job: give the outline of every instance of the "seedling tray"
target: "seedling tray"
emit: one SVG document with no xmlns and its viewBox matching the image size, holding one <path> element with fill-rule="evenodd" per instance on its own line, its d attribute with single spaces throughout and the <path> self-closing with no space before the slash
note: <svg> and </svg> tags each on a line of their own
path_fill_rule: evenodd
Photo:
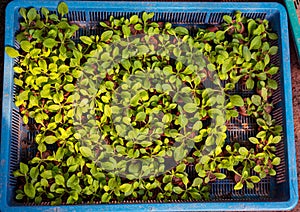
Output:
<svg viewBox="0 0 300 212">
<path fill-rule="evenodd" d="M 300 13 L 300 4 L 299 0 L 285 0 L 285 4 L 287 9 L 291 27 L 294 38 L 294 43 L 295 41 L 296 48 L 298 55 L 298 61 L 300 61 L 300 25 L 299 21 Z"/>
<path fill-rule="evenodd" d="M 35 131 L 24 126 L 17 107 L 14 104 L 14 96 L 17 89 L 13 81 L 13 66 L 15 61 L 5 54 L 4 80 L 3 87 L 3 99 L 1 133 L 1 161 L 0 186 L 1 192 L 0 196 L 1 210 L 8 211 L 49 210 L 72 211 L 76 210 L 103 211 L 155 210 L 164 211 L 231 211 L 290 210 L 297 204 L 298 196 L 294 134 L 292 104 L 292 95 L 290 69 L 289 46 L 287 26 L 287 17 L 284 7 L 276 3 L 202 3 L 168 2 L 106 2 L 68 1 L 69 11 L 68 17 L 72 22 L 84 27 L 76 36 L 89 35 L 95 32 L 95 26 L 101 21 L 106 20 L 112 15 L 116 17 L 127 16 L 134 14 L 141 15 L 142 11 L 155 12 L 154 21 L 168 21 L 175 25 L 190 26 L 203 26 L 220 23 L 224 14 L 232 16 L 236 10 L 241 11 L 245 17 L 266 19 L 270 21 L 273 29 L 279 36 L 278 43 L 279 53 L 271 58 L 272 62 L 280 67 L 280 72 L 274 77 L 280 87 L 273 95 L 274 109 L 272 114 L 278 124 L 283 126 L 282 141 L 277 146 L 277 154 L 281 159 L 281 164 L 276 168 L 277 176 L 265 178 L 252 189 L 244 188 L 238 191 L 233 190 L 234 182 L 228 179 L 211 183 L 210 201 L 188 202 L 173 201 L 168 203 L 135 201 L 109 204 L 88 204 L 50 206 L 47 202 L 40 205 L 25 205 L 15 200 L 16 180 L 12 173 L 18 168 L 20 161 L 25 161 L 33 157 L 36 151 L 32 144 L 34 141 Z M 55 11 L 58 1 L 14 1 L 7 6 L 6 17 L 5 46 L 19 46 L 14 37 L 19 27 L 19 17 L 18 10 L 22 7 L 34 7 L 38 9 L 42 7 Z M 254 129 L 255 121 L 246 117 L 241 117 L 237 123 L 232 121 L 228 128 L 227 134 L 229 139 L 233 137 L 241 142 L 247 138 L 256 134 Z M 235 92 L 243 96 L 250 95 L 239 86 Z M 242 127 L 244 122 L 249 128 L 246 132 Z M 190 173 L 194 173 L 191 168 Z"/>
</svg>

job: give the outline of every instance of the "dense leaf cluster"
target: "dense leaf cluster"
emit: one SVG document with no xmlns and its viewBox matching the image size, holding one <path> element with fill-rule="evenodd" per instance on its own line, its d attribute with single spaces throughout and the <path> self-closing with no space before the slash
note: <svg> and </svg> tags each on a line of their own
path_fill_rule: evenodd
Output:
<svg viewBox="0 0 300 212">
<path fill-rule="evenodd" d="M 226 14 L 221 25 L 198 30 L 195 36 L 190 35 L 189 29 L 182 27 L 173 27 L 170 23 L 152 22 L 153 13 L 143 13 L 141 18 L 134 14 L 129 19 L 112 17 L 107 22 L 100 22 L 102 33 L 98 35 L 81 36 L 78 43 L 74 41 L 74 35 L 80 28 L 70 22 L 63 16 L 69 12 L 65 2 L 58 5 L 58 15 L 52 14 L 44 7 L 39 15 L 35 9 L 20 9 L 23 19 L 20 30 L 16 37 L 21 49 L 17 50 L 11 47 L 5 47 L 8 56 L 20 58 L 14 68 L 16 74 L 14 80 L 20 89 L 15 99 L 15 103 L 20 109 L 24 123 L 28 124 L 29 118 L 34 118 L 38 132 L 35 138 L 38 151 L 35 157 L 24 163 L 20 162 L 20 169 L 14 172 L 19 181 L 16 199 L 24 201 L 33 201 L 38 204 L 44 201 L 51 201 L 51 204 L 91 202 L 104 202 L 130 200 L 194 200 L 209 199 L 209 182 L 225 179 L 227 173 L 231 172 L 236 183 L 234 189 L 242 189 L 245 184 L 250 189 L 263 178 L 277 174 L 273 166 L 279 165 L 281 159 L 275 156 L 275 146 L 281 139 L 281 126 L 277 126 L 271 115 L 272 105 L 270 98 L 279 85 L 272 77 L 279 69 L 271 63 L 271 56 L 277 54 L 278 47 L 270 45 L 270 40 L 277 40 L 277 35 L 271 32 L 267 20 L 259 20 L 247 19 L 237 12 L 234 20 Z M 238 120 L 242 115 L 256 119 L 258 135 L 250 137 L 245 146 L 234 140 L 228 141 L 226 132 L 232 120 Z M 242 96 L 235 91 L 240 84 L 247 91 L 253 91 L 251 96 Z M 192 174 L 187 170 L 195 170 Z"/>
</svg>

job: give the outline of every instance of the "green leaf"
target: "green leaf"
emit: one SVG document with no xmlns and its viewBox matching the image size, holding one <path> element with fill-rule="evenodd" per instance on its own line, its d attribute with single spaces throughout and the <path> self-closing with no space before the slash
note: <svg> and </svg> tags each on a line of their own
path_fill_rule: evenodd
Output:
<svg viewBox="0 0 300 212">
<path fill-rule="evenodd" d="M 175 148 L 174 153 L 174 160 L 176 161 L 180 161 L 185 157 L 184 150 L 184 146 L 182 145 L 180 146 Z"/>
<path fill-rule="evenodd" d="M 41 9 L 42 14 L 44 15 L 46 19 L 48 18 L 49 10 L 47 8 L 43 7 Z"/>
<path fill-rule="evenodd" d="M 271 168 L 270 170 L 269 168 L 269 175 L 271 176 L 275 176 L 276 175 L 276 171 L 275 170 Z"/>
<path fill-rule="evenodd" d="M 22 41 L 20 44 L 20 45 L 23 51 L 24 49 L 25 52 L 29 52 L 31 49 L 32 47 L 33 49 L 33 45 L 28 41 Z"/>
<path fill-rule="evenodd" d="M 30 24 L 36 17 L 37 15 L 37 12 L 35 8 L 32 8 L 28 11 L 27 16 L 28 19 Z"/>
<path fill-rule="evenodd" d="M 88 147 L 83 146 L 79 148 L 79 149 L 81 153 L 84 157 L 93 157 L 93 154 L 90 148 Z"/>
<path fill-rule="evenodd" d="M 150 19 L 154 16 L 154 15 L 153 11 L 152 13 L 143 12 L 142 16 L 142 20 L 145 22 Z"/>
<path fill-rule="evenodd" d="M 111 200 L 111 195 L 108 193 L 104 193 L 101 197 L 101 201 L 102 203 L 106 203 L 109 202 L 110 198 Z"/>
<path fill-rule="evenodd" d="M 261 166 L 260 165 L 256 165 L 253 170 L 258 173 L 261 172 Z"/>
<path fill-rule="evenodd" d="M 44 142 L 48 144 L 52 144 L 56 142 L 58 140 L 57 137 L 53 136 L 46 136 L 44 140 Z"/>
<path fill-rule="evenodd" d="M 194 187 L 202 185 L 203 181 L 201 178 L 198 177 L 194 179 L 192 186 Z"/>
<path fill-rule="evenodd" d="M 109 38 L 110 40 L 113 34 L 113 31 L 109 30 L 104 32 L 101 34 L 101 41 L 105 42 L 109 40 Z"/>
<path fill-rule="evenodd" d="M 173 186 L 173 191 L 177 194 L 181 194 L 184 190 L 180 187 L 179 186 L 175 186 L 174 188 Z"/>
<path fill-rule="evenodd" d="M 279 67 L 274 67 L 270 68 L 267 72 L 269 74 L 273 75 L 277 73 L 279 69 Z"/>
<path fill-rule="evenodd" d="M 15 66 L 14 68 L 13 66 L 14 72 L 19 74 L 25 72 L 21 67 L 19 67 Z M 23 85 L 23 80 L 22 83 Z M 18 80 L 19 80 L 19 79 L 18 78 Z"/>
<path fill-rule="evenodd" d="M 259 36 L 255 36 L 251 41 L 250 46 L 250 50 L 254 49 L 255 50 L 259 49 L 261 46 L 262 45 L 261 36 L 257 35 Z"/>
<path fill-rule="evenodd" d="M 127 59 L 121 61 L 121 65 L 128 71 L 130 69 L 131 65 L 130 61 Z"/>
<path fill-rule="evenodd" d="M 65 91 L 69 92 L 73 92 L 75 88 L 75 85 L 73 84 L 67 84 L 63 87 Z"/>
<path fill-rule="evenodd" d="M 146 45 L 139 45 L 137 46 L 138 52 L 139 56 L 140 55 L 148 53 L 149 49 Z"/>
<path fill-rule="evenodd" d="M 64 148 L 61 147 L 60 146 L 56 152 L 55 157 L 57 161 L 61 161 L 63 159 L 64 153 Z"/>
<path fill-rule="evenodd" d="M 198 130 L 202 129 L 203 125 L 201 121 L 197 121 L 193 126 L 193 130 L 199 131 Z"/>
<path fill-rule="evenodd" d="M 193 113 L 198 110 L 197 104 L 193 103 L 188 103 L 184 105 L 183 108 L 186 112 L 191 113 Z"/>
<path fill-rule="evenodd" d="M 266 131 L 261 131 L 255 136 L 258 138 L 265 139 L 266 135 Z"/>
<path fill-rule="evenodd" d="M 251 176 L 250 178 L 253 183 L 257 183 L 261 181 L 261 179 L 257 176 Z"/>
<path fill-rule="evenodd" d="M 167 175 L 164 175 L 163 179 L 163 183 L 167 183 L 171 181 L 172 180 L 172 176 L 165 174 Z"/>
<path fill-rule="evenodd" d="M 249 21 L 248 26 L 248 32 L 251 36 L 253 33 L 253 32 L 257 27 L 257 25 L 255 21 L 254 20 L 250 20 L 252 21 Z"/>
<path fill-rule="evenodd" d="M 146 113 L 142 112 L 139 112 L 136 116 L 135 120 L 138 121 L 144 121 L 146 117 Z"/>
<path fill-rule="evenodd" d="M 60 16 L 63 16 L 68 13 L 68 7 L 66 3 L 65 2 L 61 2 L 58 6 L 57 10 L 58 8 L 58 13 L 62 15 Z"/>
<path fill-rule="evenodd" d="M 216 34 L 216 39 L 220 41 L 224 40 L 225 38 L 225 31 L 217 31 Z"/>
<path fill-rule="evenodd" d="M 254 35 L 261 35 L 265 30 L 265 28 L 263 24 L 259 24 L 258 26 L 253 32 Z"/>
<path fill-rule="evenodd" d="M 272 143 L 275 144 L 279 143 L 281 140 L 281 136 L 276 136 L 272 139 Z"/>
<path fill-rule="evenodd" d="M 52 38 L 48 38 L 44 40 L 43 44 L 46 48 L 50 48 L 51 50 L 55 45 L 56 47 L 57 42 L 58 41 L 56 41 Z"/>
<path fill-rule="evenodd" d="M 39 170 L 38 167 L 32 167 L 30 170 L 30 177 L 33 179 L 31 180 L 36 180 L 39 174 Z"/>
<path fill-rule="evenodd" d="M 60 109 L 60 105 L 51 105 L 48 107 L 48 111 L 49 109 L 52 113 L 54 111 L 58 111 Z"/>
<path fill-rule="evenodd" d="M 143 147 L 147 147 L 152 145 L 153 143 L 149 141 L 143 141 L 139 144 Z"/>
<path fill-rule="evenodd" d="M 138 16 L 136 15 L 134 15 L 130 17 L 130 23 L 132 24 L 136 24 L 139 20 Z"/>
<path fill-rule="evenodd" d="M 20 56 L 19 52 L 15 49 L 11 47 L 7 46 L 6 48 L 5 46 L 5 50 L 9 57 L 14 58 L 18 57 L 19 56 Z"/>
<path fill-rule="evenodd" d="M 48 82 L 48 77 L 44 76 L 41 76 L 36 79 L 36 84 L 39 86 L 41 86 L 43 82 L 44 83 Z"/>
<path fill-rule="evenodd" d="M 188 35 L 189 33 L 188 29 L 184 27 L 179 26 L 175 28 L 175 30 L 176 34 L 181 35 Z"/>
<path fill-rule="evenodd" d="M 224 15 L 223 18 L 223 20 L 229 24 L 232 23 L 232 19 L 231 16 L 227 15 Z"/>
<path fill-rule="evenodd" d="M 272 40 L 277 40 L 278 39 L 278 35 L 275 33 L 267 33 L 268 37 Z"/>
<path fill-rule="evenodd" d="M 275 157 L 272 162 L 272 165 L 278 166 L 280 163 L 281 159 L 279 157 Z"/>
<path fill-rule="evenodd" d="M 28 165 L 21 162 L 20 163 L 20 172 L 24 174 L 27 174 L 29 170 Z"/>
<path fill-rule="evenodd" d="M 132 184 L 126 183 L 124 184 L 122 184 L 119 188 L 121 191 L 125 193 L 130 191 L 132 188 Z"/>
<path fill-rule="evenodd" d="M 277 46 L 273 46 L 268 50 L 270 51 L 268 51 L 270 55 L 274 55 L 277 54 L 278 50 L 278 47 Z"/>
<path fill-rule="evenodd" d="M 247 148 L 243 147 L 240 147 L 239 149 L 239 153 L 244 156 L 247 156 L 249 152 L 248 152 Z"/>
<path fill-rule="evenodd" d="M 243 183 L 242 182 L 238 182 L 234 187 L 234 190 L 241 190 L 243 187 Z"/>
<path fill-rule="evenodd" d="M 90 45 L 94 42 L 93 41 L 90 37 L 86 36 L 80 36 L 80 40 L 85 44 Z"/>
<path fill-rule="evenodd" d="M 254 184 L 250 182 L 246 181 L 246 185 L 248 189 L 253 189 L 254 188 Z"/>
<path fill-rule="evenodd" d="M 22 200 L 24 196 L 22 193 L 20 193 L 16 195 L 16 199 L 18 200 Z"/>
<path fill-rule="evenodd" d="M 254 105 L 259 106 L 261 105 L 261 97 L 258 95 L 252 95 L 251 100 Z"/>
<path fill-rule="evenodd" d="M 243 56 L 247 62 L 251 60 L 251 53 L 247 46 L 243 46 Z"/>
<path fill-rule="evenodd" d="M 264 60 L 264 64 L 265 66 L 269 64 L 270 62 L 270 58 L 269 54 L 266 54 Z"/>
<path fill-rule="evenodd" d="M 22 17 L 23 17 L 26 22 L 27 20 L 27 12 L 25 8 L 20 8 L 19 12 Z"/>
<path fill-rule="evenodd" d="M 22 87 L 23 85 L 23 81 L 17 78 L 14 78 L 14 84 L 19 86 Z"/>
<path fill-rule="evenodd" d="M 230 102 L 235 106 L 240 106 L 240 107 L 244 105 L 244 102 L 241 96 L 237 95 L 231 95 L 230 98 Z"/>
<path fill-rule="evenodd" d="M 176 167 L 176 172 L 184 172 L 186 168 L 186 165 L 183 163 L 182 163 Z"/>
<path fill-rule="evenodd" d="M 134 26 L 135 30 L 139 30 L 138 31 L 143 29 L 143 26 L 141 24 L 137 24 Z"/>
<path fill-rule="evenodd" d="M 168 113 L 164 115 L 162 119 L 162 122 L 165 123 L 170 123 L 172 120 L 172 115 L 169 113 Z"/>
<path fill-rule="evenodd" d="M 200 160 L 200 163 L 203 164 L 208 164 L 211 159 L 208 155 L 203 155 Z"/>
<path fill-rule="evenodd" d="M 213 174 L 217 177 L 216 178 L 221 180 L 226 178 L 226 175 L 222 173 L 215 173 Z"/>
<path fill-rule="evenodd" d="M 112 110 L 110 106 L 109 105 L 105 105 L 104 108 L 104 114 L 108 117 L 110 117 L 112 113 Z"/>
<path fill-rule="evenodd" d="M 250 137 L 249 140 L 251 143 L 255 144 L 259 144 L 259 143 L 258 139 L 254 137 Z"/>
<path fill-rule="evenodd" d="M 58 186 L 59 185 L 65 186 L 65 180 L 63 176 L 61 175 L 56 175 L 55 178 L 55 182 Z"/>
<path fill-rule="evenodd" d="M 31 58 L 32 57 L 36 57 L 41 53 L 41 49 L 34 49 L 30 51 Z"/>
<path fill-rule="evenodd" d="M 125 37 L 129 37 L 131 32 L 129 27 L 125 25 L 122 25 L 122 31 Z"/>
<path fill-rule="evenodd" d="M 26 183 L 24 186 L 24 191 L 27 196 L 32 199 L 35 197 L 36 192 L 34 186 L 30 183 Z"/>
<path fill-rule="evenodd" d="M 262 86 L 261 93 L 261 97 L 264 98 L 262 99 L 266 101 L 268 97 L 268 92 L 267 88 L 263 87 Z"/>
<path fill-rule="evenodd" d="M 254 87 L 255 84 L 253 79 L 252 81 L 251 77 L 250 79 L 249 77 L 246 82 L 246 87 L 248 90 L 252 90 Z"/>
<path fill-rule="evenodd" d="M 278 85 L 276 81 L 272 79 L 268 78 L 267 84 L 269 88 L 274 89 L 272 90 L 276 90 L 278 87 Z"/>
</svg>

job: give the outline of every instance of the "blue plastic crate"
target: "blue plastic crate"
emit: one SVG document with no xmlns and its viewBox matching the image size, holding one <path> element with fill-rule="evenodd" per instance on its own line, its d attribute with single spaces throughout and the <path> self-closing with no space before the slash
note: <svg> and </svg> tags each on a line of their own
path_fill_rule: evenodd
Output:
<svg viewBox="0 0 300 212">
<path fill-rule="evenodd" d="M 0 203 L 0 211 L 18 211 L 39 210 L 80 211 L 84 210 L 95 211 L 133 211 L 142 210 L 155 211 L 247 211 L 270 210 L 291 210 L 298 202 L 298 187 L 297 182 L 292 103 L 292 95 L 290 69 L 289 47 L 287 17 L 284 7 L 276 3 L 200 3 L 170 2 L 102 2 L 68 1 L 69 11 L 68 18 L 74 22 L 86 27 L 75 36 L 94 33 L 91 29 L 100 21 L 108 19 L 110 15 L 119 16 L 129 16 L 134 13 L 140 15 L 142 11 L 155 12 L 154 20 L 167 21 L 176 25 L 193 26 L 204 26 L 208 24 L 219 24 L 224 14 L 232 15 L 236 10 L 240 10 L 244 16 L 251 18 L 265 18 L 269 20 L 274 31 L 280 36 L 277 44 L 279 48 L 279 54 L 270 60 L 280 66 L 280 71 L 275 78 L 280 88 L 274 94 L 275 109 L 273 115 L 277 122 L 283 126 L 283 141 L 277 145 L 277 154 L 283 162 L 277 168 L 277 176 L 267 178 L 256 184 L 254 189 L 243 189 L 239 191 L 233 191 L 234 182 L 230 180 L 217 181 L 211 184 L 211 190 L 210 201 L 190 202 L 172 202 L 168 203 L 152 202 L 130 202 L 114 204 L 72 205 L 50 206 L 48 202 L 41 205 L 24 205 L 15 201 L 16 180 L 11 173 L 18 168 L 20 160 L 33 157 L 34 150 L 28 148 L 28 143 L 33 143 L 35 132 L 30 131 L 23 126 L 18 110 L 13 102 L 16 89 L 13 82 L 13 70 L 14 60 L 5 55 L 2 116 L 1 135 L 1 142 Z M 14 1 L 7 6 L 6 15 L 5 45 L 18 46 L 15 42 L 14 36 L 19 26 L 19 16 L 18 11 L 20 7 L 46 7 L 54 11 L 59 1 L 42 1 Z M 228 128 L 228 137 L 237 136 L 242 140 L 254 134 L 251 130 L 246 133 L 242 132 L 233 122 Z M 255 122 L 247 117 L 243 117 L 240 122 L 247 123 L 250 127 Z M 237 88 L 237 92 L 243 93 L 243 88 Z M 191 167 L 190 174 L 194 171 Z"/>
</svg>

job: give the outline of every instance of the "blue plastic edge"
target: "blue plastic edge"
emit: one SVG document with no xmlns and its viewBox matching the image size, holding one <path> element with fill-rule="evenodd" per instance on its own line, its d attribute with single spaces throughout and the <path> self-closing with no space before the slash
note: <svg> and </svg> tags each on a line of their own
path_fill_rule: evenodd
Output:
<svg viewBox="0 0 300 212">
<path fill-rule="evenodd" d="M 6 211 L 77 211 L 83 210 L 90 211 L 147 211 L 231 211 L 236 210 L 240 211 L 277 210 L 290 210 L 294 208 L 298 201 L 298 190 L 295 147 L 294 138 L 294 129 L 292 103 L 292 97 L 290 65 L 288 27 L 286 10 L 281 4 L 275 3 L 221 3 L 203 2 L 199 3 L 191 2 L 101 2 L 100 6 L 98 2 L 90 2 L 68 1 L 68 6 L 75 9 L 80 8 L 84 8 L 83 3 L 89 7 L 116 8 L 144 8 L 151 7 L 156 9 L 158 7 L 170 10 L 170 7 L 177 9 L 188 8 L 188 10 L 195 10 L 198 8 L 211 8 L 215 10 L 222 5 L 222 9 L 229 9 L 233 10 L 247 8 L 258 8 L 278 10 L 280 14 L 281 43 L 286 45 L 282 45 L 281 53 L 282 57 L 281 59 L 284 72 L 282 75 L 284 84 L 284 103 L 285 101 L 284 113 L 287 118 L 285 125 L 287 133 L 287 155 L 289 167 L 288 171 L 289 175 L 290 199 L 282 202 L 209 202 L 175 203 L 154 203 L 132 204 L 111 204 L 89 205 L 33 206 L 12 206 L 8 204 L 7 194 L 9 171 L 9 152 L 10 145 L 6 145 L 10 142 L 12 105 L 13 101 L 12 97 L 13 87 L 13 78 L 12 63 L 14 61 L 5 54 L 4 59 L 3 96 L 1 134 L 1 153 L 0 157 L 1 161 L 0 168 L 1 168 L 0 177 L 0 202 L 1 210 Z M 26 7 L 37 5 L 37 1 L 26 1 L 16 1 L 9 3 L 6 9 L 5 34 L 5 46 L 13 46 L 14 44 L 14 14 L 15 9 L 21 6 Z M 59 1 L 42 1 L 38 2 L 38 7 L 56 7 Z"/>
</svg>

